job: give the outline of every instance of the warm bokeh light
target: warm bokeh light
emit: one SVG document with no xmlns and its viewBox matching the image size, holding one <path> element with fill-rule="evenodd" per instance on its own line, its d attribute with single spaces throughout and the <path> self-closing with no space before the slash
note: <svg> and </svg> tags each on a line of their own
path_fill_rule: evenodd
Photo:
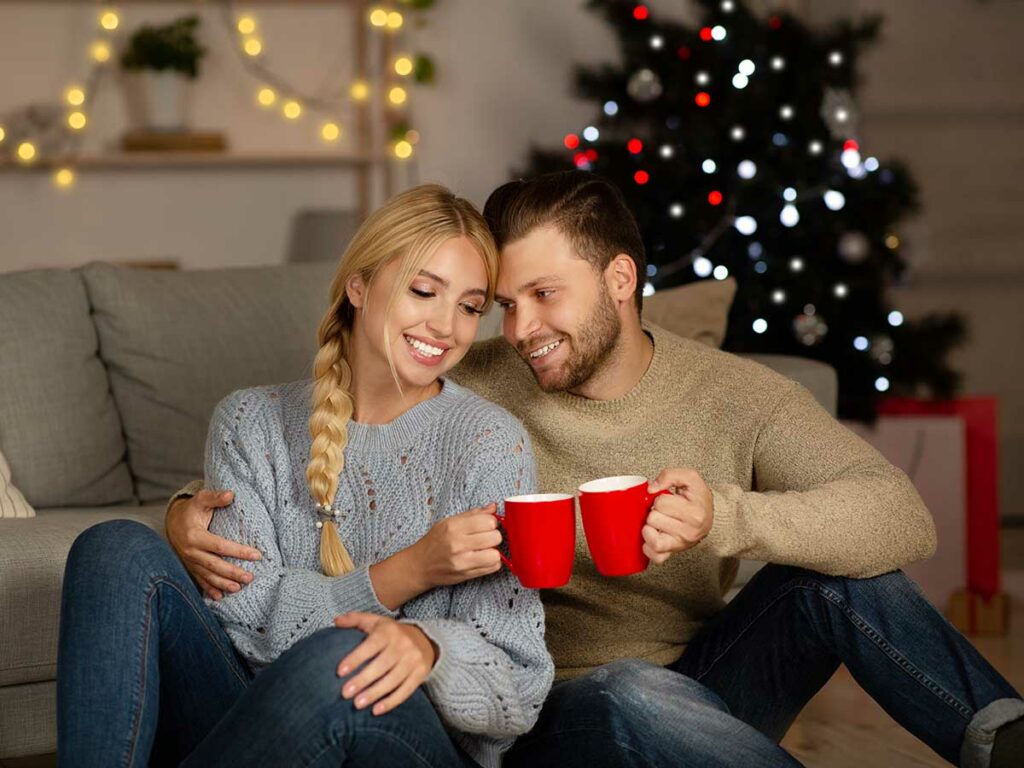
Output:
<svg viewBox="0 0 1024 768">
<path fill-rule="evenodd" d="M 100 23 L 104 30 L 113 31 L 119 26 L 119 18 L 116 12 L 110 11 L 105 11 L 100 18 Z"/>
<path fill-rule="evenodd" d="M 369 86 L 367 82 L 362 80 L 360 80 L 353 83 L 350 89 L 350 97 L 356 101 L 365 101 L 369 96 Z"/>
<path fill-rule="evenodd" d="M 285 117 L 292 120 L 296 119 L 301 115 L 302 109 L 300 104 L 294 100 L 290 100 L 285 103 L 283 107 L 283 113 Z"/>
<path fill-rule="evenodd" d="M 83 89 L 77 86 L 73 86 L 68 88 L 65 94 L 66 101 L 73 106 L 81 106 L 85 100 L 85 93 Z"/>
<path fill-rule="evenodd" d="M 36 156 L 36 147 L 30 142 L 27 141 L 20 144 L 17 149 L 17 153 L 18 157 L 22 162 L 27 163 L 33 161 Z"/>
<path fill-rule="evenodd" d="M 244 49 L 247 54 L 254 57 L 259 55 L 262 51 L 262 44 L 260 40 L 256 38 L 248 38 L 244 44 Z"/>
<path fill-rule="evenodd" d="M 75 130 L 80 130 L 84 128 L 87 122 L 86 115 L 82 112 L 76 111 L 69 114 L 67 120 L 69 126 Z"/>
<path fill-rule="evenodd" d="M 340 138 L 341 132 L 340 128 L 335 122 L 326 122 L 321 129 L 321 135 L 324 140 L 330 142 L 336 141 Z"/>
<path fill-rule="evenodd" d="M 393 152 L 400 159 L 406 159 L 412 156 L 413 149 L 412 144 L 404 139 L 395 143 Z"/>
<path fill-rule="evenodd" d="M 377 7 L 372 9 L 369 16 L 370 22 L 374 27 L 382 27 L 387 25 L 388 21 L 388 13 L 384 8 Z"/>
<path fill-rule="evenodd" d="M 405 89 L 398 86 L 391 88 L 388 95 L 389 101 L 394 105 L 401 105 L 406 101 L 407 97 Z"/>
<path fill-rule="evenodd" d="M 276 92 L 272 89 L 268 87 L 265 87 L 260 89 L 257 95 L 257 100 L 259 104 L 265 107 L 270 107 L 276 102 L 277 96 Z"/>
<path fill-rule="evenodd" d="M 411 58 L 407 56 L 401 56 L 394 61 L 394 69 L 397 74 L 401 76 L 406 76 L 412 73 L 413 69 L 413 62 Z"/>
<path fill-rule="evenodd" d="M 104 41 L 95 41 L 90 48 L 90 54 L 95 61 L 102 63 L 107 62 L 111 56 L 111 50 L 109 45 Z"/>
<path fill-rule="evenodd" d="M 256 26 L 255 20 L 249 16 L 242 16 L 237 23 L 237 28 L 240 33 L 244 35 L 249 35 L 255 32 Z"/>
<path fill-rule="evenodd" d="M 64 167 L 56 171 L 54 175 L 54 182 L 58 187 L 65 188 L 72 186 L 75 180 L 75 173 L 69 168 Z"/>
<path fill-rule="evenodd" d="M 404 20 L 402 14 L 396 11 L 393 11 L 387 14 L 387 25 L 390 30 L 398 30 L 403 26 Z"/>
</svg>

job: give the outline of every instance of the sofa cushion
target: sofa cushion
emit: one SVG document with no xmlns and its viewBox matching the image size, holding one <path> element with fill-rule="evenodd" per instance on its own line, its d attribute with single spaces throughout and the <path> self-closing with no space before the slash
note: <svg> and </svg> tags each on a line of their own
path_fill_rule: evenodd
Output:
<svg viewBox="0 0 1024 768">
<path fill-rule="evenodd" d="M 26 518 L 35 516 L 35 511 L 27 502 L 22 494 L 13 484 L 11 480 L 11 475 L 8 463 L 1 450 L 0 452 L 0 518 Z"/>
<path fill-rule="evenodd" d="M 33 519 L 0 519 L 0 687 L 54 679 L 62 582 L 66 559 L 74 540 L 81 532 L 95 524 L 111 519 L 130 519 L 145 523 L 157 531 L 162 531 L 164 511 L 162 503 L 146 507 L 131 505 L 93 508 L 39 509 Z"/>
<path fill-rule="evenodd" d="M 643 319 L 685 338 L 693 339 L 716 348 L 720 348 L 725 335 L 728 317 L 737 286 L 733 277 L 722 280 L 704 280 L 668 289 L 663 289 L 644 299 L 643 306 Z"/>
<path fill-rule="evenodd" d="M 97 341 L 81 276 L 77 272 L 61 270 L 33 270 L 0 274 L 0 446 L 9 463 L 14 483 L 34 507 L 110 505 L 133 499 L 120 422 L 103 365 L 97 353 Z"/>
<path fill-rule="evenodd" d="M 327 307 L 330 286 L 337 264 L 324 263 L 180 272 L 132 270 L 95 262 L 82 269 L 99 335 L 101 355 L 108 367 L 113 394 L 124 425 L 130 468 L 136 483 L 136 493 L 142 501 L 164 500 L 189 481 L 203 475 L 203 453 L 209 418 L 217 401 L 236 389 L 309 377 L 316 348 L 316 329 Z"/>
</svg>

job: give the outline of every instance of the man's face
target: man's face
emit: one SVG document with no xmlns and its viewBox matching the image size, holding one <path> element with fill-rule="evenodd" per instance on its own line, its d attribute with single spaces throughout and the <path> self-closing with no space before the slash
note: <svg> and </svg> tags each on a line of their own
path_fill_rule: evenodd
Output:
<svg viewBox="0 0 1024 768">
<path fill-rule="evenodd" d="M 505 246 L 501 253 L 501 265 L 497 289 L 497 300 L 504 310 L 503 335 L 530 366 L 539 386 L 546 391 L 573 391 L 585 383 L 607 364 L 619 338 L 621 322 L 602 274 L 589 262 L 578 256 L 568 239 L 552 226 L 531 231 L 526 237 Z"/>
</svg>

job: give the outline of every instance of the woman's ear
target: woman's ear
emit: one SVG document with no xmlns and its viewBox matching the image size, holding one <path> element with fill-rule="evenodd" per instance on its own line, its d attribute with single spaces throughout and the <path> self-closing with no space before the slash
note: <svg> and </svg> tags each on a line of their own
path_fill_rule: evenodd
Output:
<svg viewBox="0 0 1024 768">
<path fill-rule="evenodd" d="M 347 279 L 345 287 L 346 289 L 346 294 L 351 305 L 357 309 L 361 309 L 365 301 L 365 297 L 366 287 L 362 277 L 358 274 L 354 274 Z"/>
</svg>

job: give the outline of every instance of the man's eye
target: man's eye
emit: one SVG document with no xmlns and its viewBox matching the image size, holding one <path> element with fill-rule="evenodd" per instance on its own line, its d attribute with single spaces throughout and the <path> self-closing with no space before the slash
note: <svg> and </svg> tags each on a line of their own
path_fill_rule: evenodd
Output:
<svg viewBox="0 0 1024 768">
<path fill-rule="evenodd" d="M 432 292 L 410 287 L 410 291 L 414 294 L 418 296 L 424 298 L 428 298 L 436 295 Z"/>
<path fill-rule="evenodd" d="M 540 290 L 535 293 L 540 298 L 545 298 L 551 295 L 556 291 L 553 290 Z"/>
</svg>

